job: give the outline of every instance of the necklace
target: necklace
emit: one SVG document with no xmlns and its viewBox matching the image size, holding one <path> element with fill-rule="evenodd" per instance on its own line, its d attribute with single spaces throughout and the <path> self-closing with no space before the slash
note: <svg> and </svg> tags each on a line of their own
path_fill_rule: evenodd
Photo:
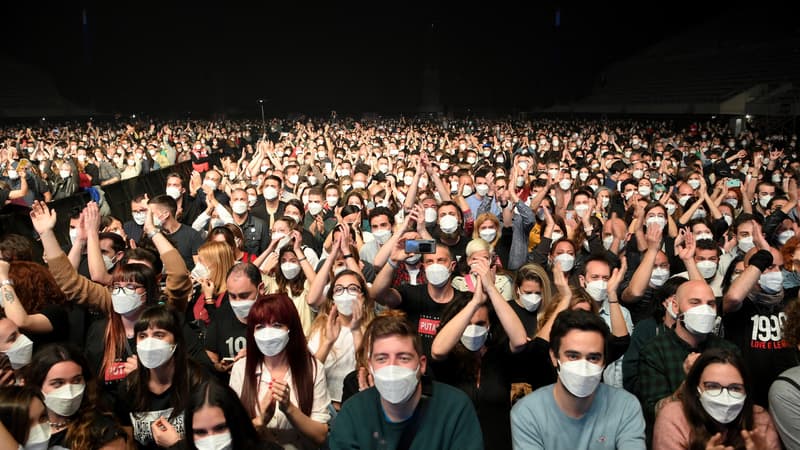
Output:
<svg viewBox="0 0 800 450">
<path fill-rule="evenodd" d="M 53 422 L 48 420 L 48 424 L 53 428 L 59 429 L 64 428 L 71 422 L 71 420 L 67 419 L 62 422 Z"/>
</svg>

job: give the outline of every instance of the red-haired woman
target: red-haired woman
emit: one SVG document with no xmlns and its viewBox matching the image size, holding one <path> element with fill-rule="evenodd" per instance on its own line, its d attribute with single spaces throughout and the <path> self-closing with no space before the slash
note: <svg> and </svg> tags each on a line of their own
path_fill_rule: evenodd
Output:
<svg viewBox="0 0 800 450">
<path fill-rule="evenodd" d="M 327 408 L 330 403 L 323 366 L 310 353 L 297 311 L 291 299 L 285 293 L 261 295 L 249 312 L 247 324 L 247 356 L 234 364 L 229 384 L 237 393 L 256 426 L 284 448 L 317 449 L 324 442 L 327 432 L 327 423 L 330 417 Z"/>
</svg>

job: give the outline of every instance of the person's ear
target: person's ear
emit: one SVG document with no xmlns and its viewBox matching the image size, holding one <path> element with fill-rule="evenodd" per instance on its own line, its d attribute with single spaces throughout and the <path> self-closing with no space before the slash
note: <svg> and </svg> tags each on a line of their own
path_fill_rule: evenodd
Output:
<svg viewBox="0 0 800 450">
<path fill-rule="evenodd" d="M 552 366 L 555 368 L 557 368 L 559 363 L 558 364 L 558 359 L 556 355 L 552 349 L 550 349 L 549 353 Z"/>
<path fill-rule="evenodd" d="M 420 366 L 420 371 L 421 375 L 426 373 L 427 363 L 427 359 L 425 355 L 421 355 L 420 358 L 419 362 Z"/>
<path fill-rule="evenodd" d="M 580 275 L 578 276 L 580 285 L 585 288 L 586 284 L 585 278 L 584 275 Z"/>
</svg>

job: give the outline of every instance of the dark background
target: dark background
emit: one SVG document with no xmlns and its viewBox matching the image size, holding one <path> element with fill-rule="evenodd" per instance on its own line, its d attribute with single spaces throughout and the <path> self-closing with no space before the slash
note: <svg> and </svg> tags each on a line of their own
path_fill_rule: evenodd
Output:
<svg viewBox="0 0 800 450">
<path fill-rule="evenodd" d="M 268 115 L 289 112 L 412 112 L 432 106 L 448 111 L 464 111 L 468 108 L 520 111 L 575 99 L 587 94 L 600 80 L 600 70 L 611 62 L 628 57 L 665 37 L 701 23 L 734 7 L 710 3 L 640 2 L 625 6 L 610 2 L 348 2 L 344 5 L 264 2 L 248 3 L 215 2 L 210 4 L 190 3 L 79 2 L 3 4 L 0 58 L 37 66 L 52 78 L 63 97 L 97 112 L 199 114 L 222 112 L 232 115 L 258 115 L 257 98 L 265 98 Z"/>
</svg>

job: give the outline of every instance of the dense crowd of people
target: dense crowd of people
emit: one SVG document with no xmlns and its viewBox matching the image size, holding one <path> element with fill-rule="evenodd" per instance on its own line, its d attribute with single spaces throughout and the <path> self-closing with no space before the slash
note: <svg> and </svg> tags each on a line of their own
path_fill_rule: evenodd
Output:
<svg viewBox="0 0 800 450">
<path fill-rule="evenodd" d="M 3 448 L 346 449 L 553 449 L 557 448 L 800 449 L 800 306 L 800 228 L 797 137 L 747 129 L 734 133 L 724 123 L 561 120 L 507 121 L 404 119 L 244 122 L 80 123 L 0 130 L 0 203 L 30 207 L 31 235 L 0 235 L 0 444 Z M 127 199 L 131 216 L 113 217 L 102 187 L 157 170 L 168 172 L 163 188 Z M 87 189 L 95 200 L 69 218 L 69 243 L 57 239 L 58 214 L 48 203 Z M 189 177 L 168 168 L 183 161 L 193 166 Z"/>
</svg>

